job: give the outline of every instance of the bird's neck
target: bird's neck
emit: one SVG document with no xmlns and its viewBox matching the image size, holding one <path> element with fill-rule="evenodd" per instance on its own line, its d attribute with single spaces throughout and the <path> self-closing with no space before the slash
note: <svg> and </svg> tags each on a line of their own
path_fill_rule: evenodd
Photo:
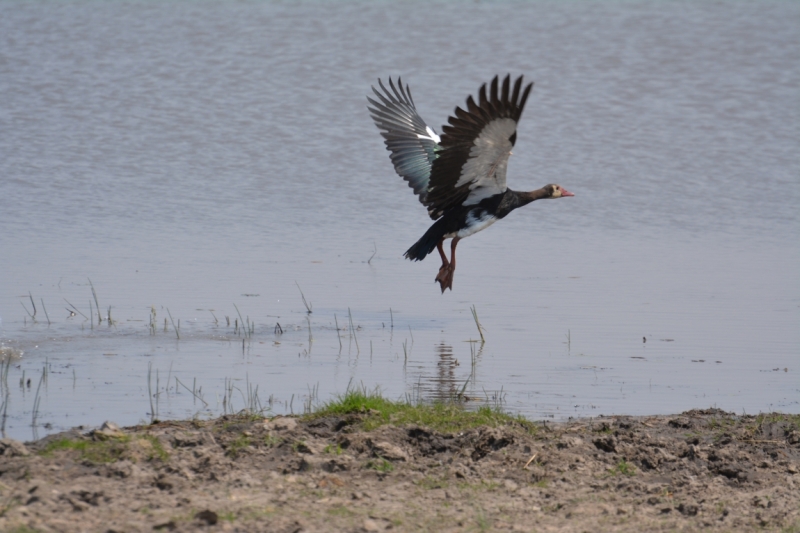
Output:
<svg viewBox="0 0 800 533">
<path fill-rule="evenodd" d="M 548 191 L 544 188 L 538 190 L 527 192 L 520 192 L 507 189 L 505 193 L 500 198 L 496 208 L 492 209 L 496 217 L 502 219 L 512 211 L 529 203 L 535 200 L 547 197 Z"/>
<path fill-rule="evenodd" d="M 549 193 L 546 187 L 532 191 L 526 192 L 515 192 L 519 202 L 519 206 L 522 206 L 539 199 L 547 198 Z"/>
</svg>

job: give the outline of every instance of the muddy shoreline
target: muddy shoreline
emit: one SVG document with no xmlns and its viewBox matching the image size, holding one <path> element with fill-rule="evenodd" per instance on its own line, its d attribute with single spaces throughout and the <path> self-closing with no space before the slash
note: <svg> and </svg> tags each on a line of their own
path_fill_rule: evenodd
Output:
<svg viewBox="0 0 800 533">
<path fill-rule="evenodd" d="M 0 532 L 147 531 L 261 531 L 293 533 L 323 531 L 695 531 L 800 531 L 800 415 L 739 416 L 718 410 L 693 410 L 675 416 L 603 417 L 556 424 L 525 424 L 513 421 L 452 432 L 437 431 L 416 424 L 384 425 L 365 431 L 364 424 L 371 412 L 301 418 L 228 416 L 209 421 L 172 421 L 121 429 L 110 424 L 88 434 L 71 431 L 24 444 L 6 439 L 0 442 Z"/>
</svg>

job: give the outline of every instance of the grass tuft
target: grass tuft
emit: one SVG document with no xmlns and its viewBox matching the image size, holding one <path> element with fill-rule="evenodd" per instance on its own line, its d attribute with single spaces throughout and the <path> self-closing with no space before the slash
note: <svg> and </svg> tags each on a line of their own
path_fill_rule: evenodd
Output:
<svg viewBox="0 0 800 533">
<path fill-rule="evenodd" d="M 165 463 L 169 458 L 169 453 L 164 448 L 160 440 L 155 435 L 147 435 L 139 437 L 138 442 L 141 446 L 147 449 L 147 453 L 146 458 L 151 461 L 157 459 Z M 146 446 L 144 446 L 145 443 L 150 443 Z"/>
<path fill-rule="evenodd" d="M 111 463 L 120 460 L 127 449 L 127 445 L 131 439 L 127 436 L 101 441 L 79 440 L 65 438 L 56 440 L 49 443 L 39 454 L 43 456 L 48 457 L 59 451 L 71 451 L 78 452 L 80 459 L 96 464 Z"/>
<path fill-rule="evenodd" d="M 468 410 L 460 403 L 455 402 L 424 404 L 413 404 L 406 401 L 395 401 L 389 400 L 380 395 L 379 391 L 369 392 L 362 388 L 349 390 L 334 400 L 325 404 L 312 414 L 306 416 L 307 420 L 329 416 L 360 415 L 359 425 L 366 431 L 388 424 L 401 425 L 414 424 L 424 426 L 442 432 L 457 432 L 482 426 L 521 425 L 532 434 L 536 431 L 535 425 L 519 416 L 513 416 L 491 407 L 484 406 L 474 410 Z"/>
<path fill-rule="evenodd" d="M 138 436 L 134 439 L 127 435 L 119 437 L 115 437 L 100 441 L 62 438 L 51 442 L 38 454 L 49 458 L 58 452 L 70 452 L 77 453 L 80 460 L 95 464 L 112 463 L 124 459 L 136 460 L 143 457 L 149 461 L 155 460 L 166 461 L 169 455 L 157 437 L 150 435 Z"/>
<path fill-rule="evenodd" d="M 381 457 L 377 459 L 368 461 L 365 465 L 365 468 L 375 470 L 381 473 L 388 473 L 393 471 L 394 467 L 392 463 Z"/>
<path fill-rule="evenodd" d="M 243 451 L 248 448 L 251 444 L 251 440 L 249 436 L 242 434 L 240 434 L 236 439 L 229 444 L 226 450 L 226 454 L 230 457 L 235 458 Z"/>
<path fill-rule="evenodd" d="M 608 473 L 613 476 L 623 475 L 628 476 L 636 476 L 636 470 L 634 466 L 623 459 L 613 468 L 608 470 Z"/>
<path fill-rule="evenodd" d="M 324 448 L 323 452 L 327 454 L 341 455 L 343 453 L 343 449 L 341 445 L 337 444 L 334 446 L 333 444 L 329 444 Z"/>
</svg>

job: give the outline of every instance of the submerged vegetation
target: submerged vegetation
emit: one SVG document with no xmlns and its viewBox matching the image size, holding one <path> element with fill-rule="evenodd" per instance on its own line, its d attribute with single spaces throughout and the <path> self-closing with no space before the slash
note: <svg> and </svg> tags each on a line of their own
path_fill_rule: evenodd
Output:
<svg viewBox="0 0 800 533">
<path fill-rule="evenodd" d="M 452 346 L 437 346 L 436 351 L 457 381 L 457 386 L 434 379 L 436 389 L 424 399 L 438 398 L 446 401 L 425 405 L 422 401 L 422 385 L 412 383 L 406 395 L 416 397 L 416 401 L 394 402 L 381 397 L 379 393 L 349 390 L 333 402 L 323 403 L 319 396 L 319 385 L 308 385 L 308 393 L 281 392 L 286 395 L 280 399 L 271 394 L 265 394 L 246 372 L 244 377 L 212 376 L 224 379 L 222 392 L 200 384 L 198 378 L 187 377 L 169 361 L 169 369 L 159 368 L 155 359 L 146 361 L 145 403 L 150 406 L 147 414 L 150 424 L 171 417 L 189 401 L 195 417 L 203 417 L 243 413 L 255 416 L 302 413 L 311 416 L 335 412 L 360 413 L 365 428 L 391 423 L 412 423 L 427 424 L 445 431 L 472 427 L 483 424 L 496 425 L 507 420 L 500 409 L 504 401 L 504 391 L 485 390 L 479 394 L 476 371 L 484 343 L 484 328 L 478 318 L 476 305 L 469 308 L 481 339 L 464 339 L 469 345 L 469 372 L 456 372 L 459 363 Z M 236 303 L 232 304 L 234 312 L 217 317 L 213 309 L 208 309 L 212 322 L 212 338 L 240 344 L 242 356 L 262 355 L 267 340 L 253 340 L 263 334 L 269 335 L 274 350 L 292 344 L 299 346 L 298 357 L 310 357 L 316 338 L 323 339 L 317 330 L 335 333 L 339 358 L 344 353 L 358 361 L 364 328 L 348 306 L 343 323 L 339 323 L 337 314 L 333 313 L 329 325 L 318 320 L 323 318 L 296 282 L 305 317 L 305 326 L 289 323 L 257 324 Z M 106 323 L 113 332 L 123 332 L 130 323 L 140 323 L 150 337 L 168 335 L 178 343 L 191 341 L 193 329 L 182 329 L 179 314 L 172 315 L 169 307 L 149 305 L 143 318 L 111 319 L 111 305 L 99 305 L 103 293 L 87 278 L 87 309 L 82 310 L 65 298 L 67 316 L 64 322 L 95 330 Z M 405 373 L 413 355 L 414 333 L 410 324 L 396 330 L 395 311 L 390 306 L 385 321 L 375 322 L 379 332 L 388 334 L 388 353 L 368 339 L 370 366 L 374 358 L 386 363 L 400 362 Z M 34 400 L 30 422 L 34 440 L 39 438 L 38 428 L 43 427 L 47 432 L 63 424 L 42 418 L 43 414 L 53 419 L 53 413 L 48 412 L 47 391 L 51 363 L 47 361 L 38 380 L 29 377 L 21 365 L 20 388 L 23 394 L 30 388 Z M 0 370 L 0 435 L 5 436 L 5 425 L 11 392 L 7 382 L 11 367 L 10 356 L 0 357 Z M 20 302 L 25 311 L 25 325 L 37 326 L 44 307 L 44 298 L 38 304 L 30 291 Z M 57 374 L 70 374 L 73 391 L 79 389 L 81 366 L 67 362 Z M 298 342 L 290 333 L 308 329 L 307 342 Z M 470 411 L 478 403 L 492 406 Z M 118 353 L 109 351 L 103 354 L 111 358 Z M 40 396 L 45 399 L 43 407 L 39 405 Z M 48 318 L 47 325 L 59 323 Z M 318 321 L 312 325 L 312 312 Z M 175 407 L 179 398 L 182 407 Z"/>
</svg>

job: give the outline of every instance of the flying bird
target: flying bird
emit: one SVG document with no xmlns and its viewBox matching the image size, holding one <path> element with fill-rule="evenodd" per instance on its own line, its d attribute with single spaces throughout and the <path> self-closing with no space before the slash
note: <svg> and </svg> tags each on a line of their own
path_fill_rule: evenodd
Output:
<svg viewBox="0 0 800 533">
<path fill-rule="evenodd" d="M 520 192 L 509 189 L 506 184 L 507 164 L 517 137 L 517 124 L 534 83 L 527 84 L 523 90 L 523 76 L 518 77 L 511 88 L 510 74 L 500 84 L 497 75 L 491 82 L 488 95 L 486 83 L 480 87 L 477 103 L 470 95 L 466 101 L 466 110 L 457 106 L 439 135 L 423 121 L 416 110 L 409 87 L 398 78 L 396 86 L 390 77 L 387 88 L 379 78 L 380 91 L 372 87 L 376 100 L 368 96 L 370 114 L 384 139 L 396 172 L 406 181 L 435 222 L 418 241 L 404 253 L 408 260 L 421 261 L 436 248 L 443 262 L 434 281 L 440 284 L 441 292 L 451 288 L 456 264 L 456 246 L 460 240 L 486 228 L 512 211 L 535 200 L 575 196 L 559 185 L 551 184 L 530 192 Z M 451 239 L 451 258 L 447 258 L 443 247 L 445 239 Z"/>
</svg>

